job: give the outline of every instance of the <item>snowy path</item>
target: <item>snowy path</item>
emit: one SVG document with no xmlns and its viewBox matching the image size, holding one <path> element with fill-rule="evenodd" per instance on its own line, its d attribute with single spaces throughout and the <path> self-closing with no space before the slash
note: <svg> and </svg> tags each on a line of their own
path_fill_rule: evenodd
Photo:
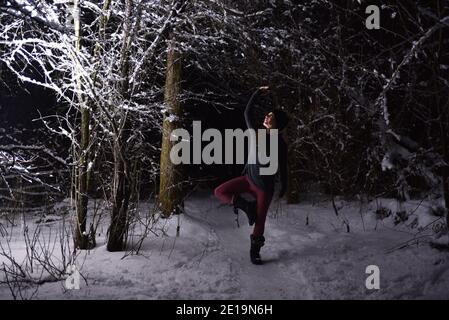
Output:
<svg viewBox="0 0 449 320">
<path fill-rule="evenodd" d="M 272 217 L 272 209 L 266 225 L 266 245 L 262 248 L 261 255 L 266 263 L 262 266 L 253 266 L 249 260 L 249 235 L 252 229 L 247 225 L 245 216 L 240 214 L 240 228 L 236 227 L 235 217 L 230 207 L 221 205 L 211 196 L 206 195 L 192 201 L 187 205 L 186 210 L 190 216 L 206 223 L 210 228 L 210 232 L 217 237 L 216 246 L 225 261 L 231 265 L 232 271 L 239 284 L 241 298 L 256 299 L 392 299 L 449 298 L 449 255 L 432 249 L 425 245 L 410 247 L 389 253 L 391 248 L 412 238 L 410 231 L 397 230 L 381 223 L 374 231 L 375 221 L 368 216 L 362 221 L 356 207 L 349 207 L 341 213 L 348 219 L 352 231 L 348 234 L 340 219 L 336 217 L 329 203 L 314 204 L 308 203 L 291 206 L 283 205 L 284 212 L 277 218 Z M 379 266 L 381 273 L 381 290 L 367 290 L 365 286 L 366 274 L 366 267 L 371 264 Z M 307 215 L 310 223 L 305 225 Z"/>
<path fill-rule="evenodd" d="M 313 297 L 305 277 L 301 273 L 299 269 L 293 277 L 286 269 L 284 265 L 279 262 L 279 254 L 272 250 L 264 250 L 268 245 L 262 249 L 264 262 L 263 266 L 252 265 L 249 259 L 249 248 L 250 244 L 249 237 L 252 227 L 248 226 L 246 218 L 243 213 L 239 215 L 239 220 L 240 228 L 237 228 L 234 214 L 229 206 L 220 206 L 216 203 L 212 202 L 206 202 L 212 207 L 206 208 L 197 208 L 193 205 L 187 207 L 187 211 L 201 219 L 209 225 L 211 229 L 211 233 L 215 234 L 218 238 L 221 253 L 231 266 L 231 269 L 234 270 L 239 281 L 243 299 L 312 299 Z"/>
<path fill-rule="evenodd" d="M 417 208 L 417 202 L 408 203 L 407 211 L 414 212 L 406 223 L 395 226 L 393 216 L 381 221 L 376 220 L 374 213 L 377 204 L 370 204 L 361 210 L 357 202 L 339 202 L 340 214 L 337 218 L 329 201 L 305 201 L 296 205 L 283 204 L 282 211 L 274 218 L 274 203 L 270 209 L 265 231 L 266 242 L 261 252 L 265 264 L 260 266 L 252 265 L 249 258 L 250 234 L 252 228 L 248 226 L 244 214 L 240 215 L 240 228 L 236 227 L 235 216 L 230 207 L 221 205 L 210 191 L 196 193 L 186 201 L 185 214 L 158 221 L 159 227 L 164 229 L 164 235 L 150 235 L 143 243 L 140 254 L 125 257 L 123 252 L 108 253 L 104 244 L 107 223 L 100 228 L 96 248 L 83 253 L 76 263 L 89 285 L 82 284 L 80 290 L 64 290 L 62 282 L 45 283 L 34 298 L 45 299 L 219 299 L 227 300 L 238 299 L 426 299 L 430 298 L 449 299 L 449 253 L 432 249 L 426 244 L 415 245 L 390 252 L 392 248 L 412 238 L 414 219 L 421 220 L 415 225 L 425 225 L 435 217 L 426 215 L 426 207 Z M 366 272 L 367 265 L 377 265 L 380 270 L 380 290 L 369 290 L 365 288 Z M 10 245 L 18 257 L 25 255 L 26 247 L 21 237 L 20 227 L 16 229 Z M 58 235 L 58 222 L 41 225 L 43 234 Z M 9 288 L 0 285 L 0 299 L 11 299 Z M 140 212 L 147 212 L 153 205 L 144 201 Z M 395 209 L 395 201 L 385 199 L 383 205 Z M 30 228 L 37 228 L 36 217 L 29 217 Z M 343 217 L 351 227 L 349 234 L 342 222 Z M 180 226 L 180 235 L 176 236 L 178 221 Z"/>
</svg>

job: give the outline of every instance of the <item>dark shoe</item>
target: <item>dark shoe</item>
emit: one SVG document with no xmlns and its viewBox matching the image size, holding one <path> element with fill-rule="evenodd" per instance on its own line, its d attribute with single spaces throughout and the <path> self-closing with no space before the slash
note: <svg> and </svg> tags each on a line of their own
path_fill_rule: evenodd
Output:
<svg viewBox="0 0 449 320">
<path fill-rule="evenodd" d="M 248 220 L 250 226 L 254 225 L 256 218 L 256 214 L 257 210 L 256 201 L 248 201 L 238 195 L 234 197 L 233 202 L 234 208 L 234 212 L 237 213 L 237 212 L 236 208 L 241 210 L 245 212 L 247 216 Z"/>
<path fill-rule="evenodd" d="M 260 250 L 263 245 L 265 240 L 264 236 L 255 236 L 251 235 L 250 238 L 251 242 L 250 257 L 252 263 L 258 265 L 264 264 L 263 263 L 261 259 L 260 254 Z"/>
</svg>

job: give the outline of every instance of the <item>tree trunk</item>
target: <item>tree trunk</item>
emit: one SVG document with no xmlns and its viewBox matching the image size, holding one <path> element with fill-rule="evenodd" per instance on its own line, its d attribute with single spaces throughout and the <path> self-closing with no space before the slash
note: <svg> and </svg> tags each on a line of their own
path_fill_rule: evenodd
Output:
<svg viewBox="0 0 449 320">
<path fill-rule="evenodd" d="M 163 123 L 162 148 L 161 153 L 160 166 L 159 204 L 163 216 L 168 217 L 174 213 L 178 213 L 183 199 L 182 189 L 181 185 L 182 179 L 182 165 L 174 165 L 170 159 L 170 151 L 175 142 L 170 141 L 171 132 L 179 126 L 182 115 L 181 105 L 179 100 L 181 76 L 182 67 L 180 54 L 175 49 L 172 40 L 167 56 L 167 66 L 164 98 L 167 111 Z M 173 122 L 173 115 L 175 119 Z"/>
<path fill-rule="evenodd" d="M 447 109 L 442 104 L 441 95 L 435 95 L 435 104 L 437 108 L 439 116 L 438 124 L 440 129 L 441 142 L 443 158 L 446 163 L 449 163 L 449 159 L 448 128 L 448 120 Z M 441 61 L 441 53 L 443 46 L 443 31 L 441 28 L 438 33 L 438 49 L 435 53 L 433 80 L 434 84 L 434 92 L 445 92 L 444 86 L 442 90 L 440 81 L 441 73 L 440 75 Z M 442 188 L 446 211 L 446 223 L 447 229 L 449 232 L 449 176 L 446 169 L 441 176 L 442 182 Z M 440 20 L 442 17 L 440 1 L 436 1 L 438 16 Z"/>
<path fill-rule="evenodd" d="M 108 238 L 107 251 L 120 251 L 125 249 L 126 245 L 126 236 L 128 229 L 128 208 L 132 192 L 132 179 L 128 157 L 128 153 L 126 149 L 131 127 L 126 110 L 119 110 L 118 129 L 117 135 L 114 140 L 114 170 L 112 194 L 112 215 Z M 133 0 L 126 0 L 124 27 L 121 52 L 120 71 L 122 80 L 120 89 L 125 101 L 129 98 L 129 52 L 132 24 L 131 17 L 133 13 Z"/>
<path fill-rule="evenodd" d="M 121 139 L 120 139 L 114 143 L 114 179 L 112 205 L 112 217 L 110 226 L 107 246 L 107 250 L 112 252 L 124 250 L 126 246 L 127 218 L 129 201 L 131 193 L 131 186 L 127 161 L 122 157 L 123 153 L 121 149 L 122 145 Z"/>
<path fill-rule="evenodd" d="M 89 144 L 89 131 L 90 113 L 82 95 L 82 86 L 80 78 L 81 68 L 80 63 L 78 60 L 76 63 L 75 75 L 78 89 L 78 100 L 81 106 L 80 140 L 80 146 L 78 162 L 78 168 L 74 170 L 75 176 L 75 198 L 76 214 L 74 228 L 74 244 L 75 248 L 84 249 L 89 249 L 91 246 L 86 228 L 87 220 L 87 208 L 88 202 L 87 189 L 88 183 L 87 181 L 88 177 L 87 170 L 88 172 Z M 73 11 L 73 19 L 75 35 L 75 49 L 79 52 L 81 48 L 81 29 L 79 0 L 74 0 Z"/>
</svg>

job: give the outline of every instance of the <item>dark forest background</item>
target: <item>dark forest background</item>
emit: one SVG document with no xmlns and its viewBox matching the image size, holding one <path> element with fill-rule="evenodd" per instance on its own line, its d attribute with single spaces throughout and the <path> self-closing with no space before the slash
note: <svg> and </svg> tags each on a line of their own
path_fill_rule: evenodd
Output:
<svg viewBox="0 0 449 320">
<path fill-rule="evenodd" d="M 257 100 L 260 119 L 273 107 L 280 107 L 290 115 L 290 124 L 283 134 L 289 145 L 289 179 L 287 203 L 297 203 L 311 189 L 331 197 L 365 198 L 392 197 L 404 202 L 409 198 L 443 200 L 446 215 L 449 201 L 449 1 L 356 1 L 294 0 L 246 1 L 215 0 L 137 1 L 74 1 L 75 14 L 64 5 L 48 1 L 29 0 L 30 7 L 16 0 L 0 0 L 0 181 L 1 202 L 4 209 L 29 208 L 71 197 L 74 201 L 73 213 L 77 218 L 74 241 L 81 248 L 92 246 L 86 207 L 91 198 L 104 198 L 110 204 L 111 228 L 108 250 L 121 250 L 126 243 L 126 231 L 133 207 L 142 197 L 158 199 L 162 214 L 168 216 L 181 210 L 183 201 L 197 188 L 213 188 L 226 179 L 240 175 L 243 165 L 197 165 L 175 166 L 168 161 L 167 152 L 170 148 L 169 133 L 176 128 L 191 129 L 192 120 L 202 120 L 202 128 L 244 128 L 243 110 L 253 91 L 262 84 L 270 86 L 272 94 Z M 369 4 L 380 8 L 380 29 L 368 29 L 364 23 L 371 14 L 364 12 Z"/>
</svg>

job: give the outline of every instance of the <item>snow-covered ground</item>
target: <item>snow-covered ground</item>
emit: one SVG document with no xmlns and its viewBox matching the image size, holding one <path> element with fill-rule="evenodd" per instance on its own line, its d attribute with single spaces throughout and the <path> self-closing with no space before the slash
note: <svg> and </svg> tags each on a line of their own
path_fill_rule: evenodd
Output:
<svg viewBox="0 0 449 320">
<path fill-rule="evenodd" d="M 261 252 L 265 264 L 261 266 L 252 265 L 249 260 L 249 236 L 251 229 L 240 214 L 240 229 L 236 226 L 234 214 L 228 206 L 223 206 L 208 192 L 198 192 L 186 202 L 186 214 L 158 221 L 158 226 L 165 228 L 165 235 L 156 236 L 152 234 L 144 241 L 139 255 L 124 256 L 124 252 L 114 253 L 107 252 L 104 243 L 104 228 L 99 229 L 100 234 L 96 249 L 80 254 L 76 264 L 88 282 L 81 281 L 80 290 L 65 290 L 63 281 L 41 284 L 34 298 L 41 299 L 263 299 L 449 299 L 449 252 L 433 249 L 425 241 L 434 231 L 427 225 L 436 219 L 429 212 L 425 202 L 409 201 L 403 207 L 409 214 L 407 221 L 394 225 L 397 201 L 384 199 L 361 207 L 359 202 L 337 201 L 340 216 L 336 216 L 330 201 L 305 201 L 297 205 L 288 205 L 282 202 L 281 210 L 276 211 L 277 205 L 273 202 L 266 226 L 266 243 Z M 377 265 L 380 270 L 380 289 L 368 290 L 364 283 L 369 275 L 365 272 L 368 265 Z M 17 235 L 13 236 L 10 245 L 15 256 L 23 257 L 26 249 L 17 226 Z M 374 212 L 378 204 L 393 209 L 393 215 L 378 221 Z M 37 224 L 44 232 L 56 234 L 60 221 Z M 0 285 L 0 299 L 10 299 L 11 295 L 7 285 Z M 142 203 L 141 210 L 149 210 L 151 203 Z M 410 241 L 408 247 L 402 245 L 415 238 L 421 241 L 417 243 Z M 179 237 L 176 231 L 179 222 Z M 6 260 L 0 258 L 0 264 Z"/>
</svg>

